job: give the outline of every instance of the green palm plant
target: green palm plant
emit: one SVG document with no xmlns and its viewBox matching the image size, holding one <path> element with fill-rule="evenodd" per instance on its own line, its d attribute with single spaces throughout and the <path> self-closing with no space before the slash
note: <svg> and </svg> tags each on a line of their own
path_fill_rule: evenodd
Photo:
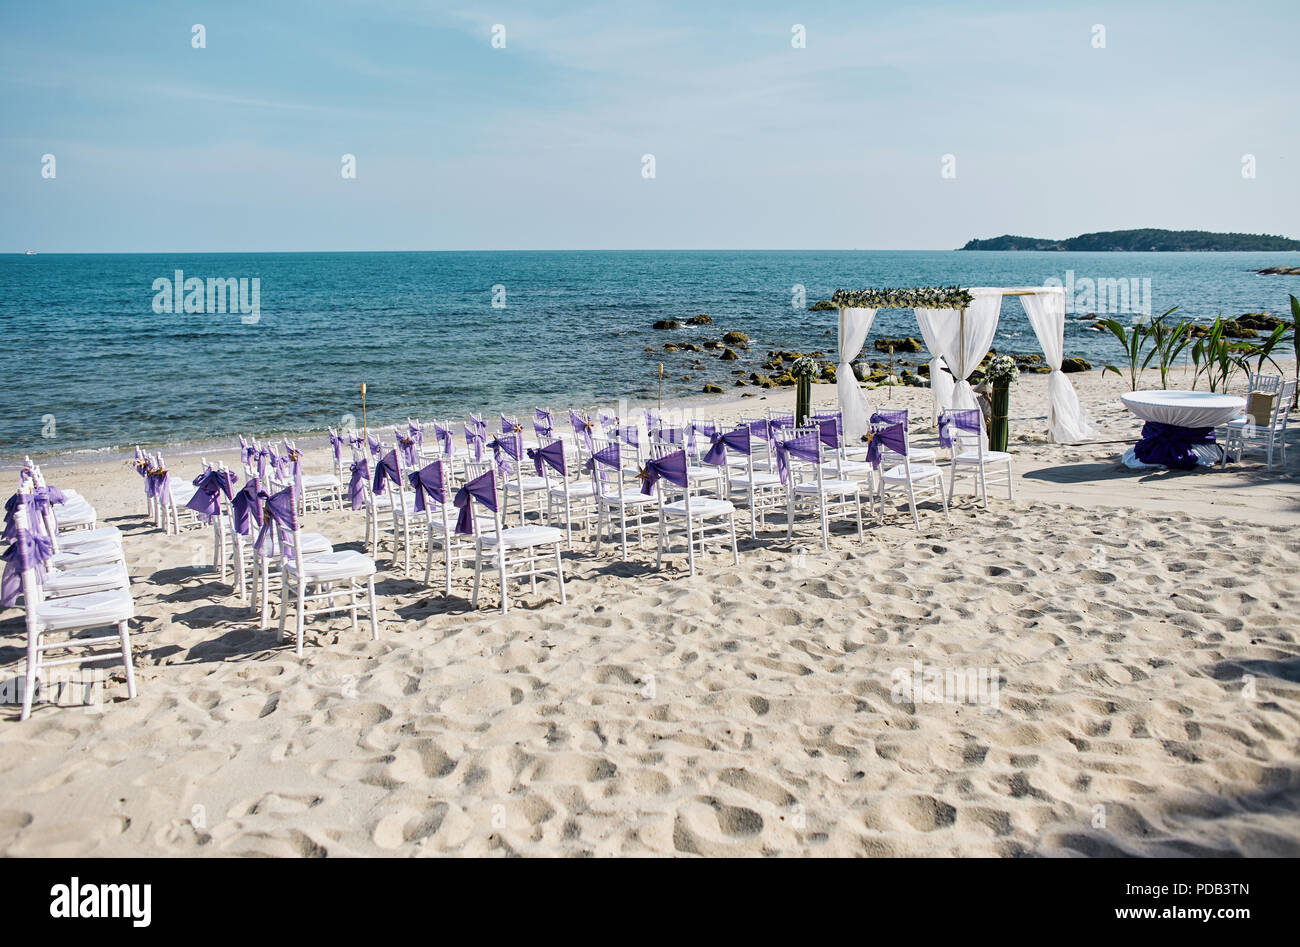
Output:
<svg viewBox="0 0 1300 947">
<path fill-rule="evenodd" d="M 1300 300 L 1294 295 L 1289 295 L 1292 318 L 1292 340 L 1295 357 L 1295 378 L 1297 382 L 1297 394 L 1293 402 L 1293 408 L 1300 404 Z"/>
<path fill-rule="evenodd" d="M 1190 320 L 1181 320 L 1175 325 L 1171 326 L 1166 323 L 1165 319 L 1179 309 L 1175 306 L 1153 320 L 1148 331 L 1152 340 L 1153 350 L 1157 359 L 1162 389 L 1167 389 L 1168 375 L 1178 356 L 1192 340 L 1190 329 L 1191 325 Z"/>
<path fill-rule="evenodd" d="M 1256 374 L 1262 372 L 1265 360 L 1269 362 L 1282 374 L 1282 368 L 1271 355 L 1272 350 L 1280 343 L 1287 331 L 1287 326 L 1281 325 L 1274 329 L 1268 338 L 1258 344 L 1248 343 L 1244 353 L 1244 359 L 1256 359 L 1255 370 Z"/>
<path fill-rule="evenodd" d="M 1117 338 L 1124 350 L 1127 361 L 1127 369 L 1131 391 L 1136 391 L 1141 372 L 1146 368 L 1157 353 L 1154 348 L 1143 356 L 1147 341 L 1151 336 L 1152 331 L 1150 326 L 1138 323 L 1128 328 L 1114 318 L 1103 319 L 1100 323 Z M 1114 365 L 1106 365 L 1102 373 L 1113 372 L 1123 378 L 1124 373 Z"/>
<path fill-rule="evenodd" d="M 1195 369 L 1193 381 L 1193 390 L 1203 372 L 1211 392 L 1227 392 L 1232 376 L 1238 371 L 1249 371 L 1245 353 L 1252 348 L 1248 343 L 1234 343 L 1224 336 L 1224 322 L 1220 314 L 1205 335 L 1192 344 L 1192 359 Z"/>
</svg>

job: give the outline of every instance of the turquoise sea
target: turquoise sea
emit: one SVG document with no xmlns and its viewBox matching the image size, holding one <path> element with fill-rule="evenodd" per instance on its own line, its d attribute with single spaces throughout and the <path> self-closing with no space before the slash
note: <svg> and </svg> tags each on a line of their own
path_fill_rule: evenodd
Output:
<svg viewBox="0 0 1300 947">
<path fill-rule="evenodd" d="M 359 383 L 367 382 L 370 424 L 550 405 L 557 408 L 655 396 L 657 363 L 665 362 L 664 397 L 696 394 L 707 380 L 731 387 L 733 368 L 755 369 L 771 348 L 834 351 L 836 314 L 796 308 L 793 286 L 803 286 L 808 306 L 840 287 L 932 285 L 1039 285 L 1049 278 L 1149 280 L 1152 313 L 1175 305 L 1199 320 L 1251 311 L 1287 312 L 1287 293 L 1300 293 L 1300 277 L 1255 275 L 1252 270 L 1276 264 L 1300 265 L 1298 253 L 1126 253 L 835 251 L 542 251 L 393 253 L 0 255 L 0 375 L 7 391 L 0 417 L 0 456 L 94 450 L 259 434 L 317 431 L 360 412 Z M 187 277 L 259 280 L 257 320 L 237 314 L 154 312 L 155 280 L 173 278 L 178 269 Z M 740 363 L 704 357 L 705 371 L 690 370 L 695 355 L 661 352 L 665 341 L 716 338 L 729 329 L 749 334 L 751 349 Z M 1096 303 L 1067 320 L 1066 352 L 1101 364 L 1119 353 L 1114 341 L 1090 328 Z M 1017 301 L 1007 298 L 994 346 L 1007 353 L 1040 351 Z M 872 335 L 919 335 L 910 311 L 880 313 Z M 653 321 L 709 313 L 713 326 L 669 332 L 651 330 Z"/>
</svg>

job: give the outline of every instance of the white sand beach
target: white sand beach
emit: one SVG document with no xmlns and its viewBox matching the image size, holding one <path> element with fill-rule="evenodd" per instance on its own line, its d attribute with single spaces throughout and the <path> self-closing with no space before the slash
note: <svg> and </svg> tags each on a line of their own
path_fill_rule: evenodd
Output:
<svg viewBox="0 0 1300 947">
<path fill-rule="evenodd" d="M 44 462 L 47 480 L 79 491 L 124 533 L 137 616 L 132 625 L 138 697 L 127 701 L 119 667 L 99 708 L 40 704 L 25 723 L 12 703 L 0 710 L 0 760 L 7 792 L 0 809 L 0 853 L 8 855 L 655 855 L 1300 855 L 1300 489 L 1300 455 L 1269 472 L 1259 452 L 1225 470 L 1128 471 L 1117 460 L 1142 426 L 1117 400 L 1126 384 L 1096 371 L 1070 376 L 1103 432 L 1095 442 L 1064 447 L 1045 441 L 1046 376 L 1023 375 L 1011 394 L 1016 499 L 994 493 L 987 511 L 959 496 L 948 523 L 936 506 L 923 508 L 919 537 L 904 509 L 868 523 L 863 543 L 840 523 L 824 552 L 813 520 L 799 522 L 791 543 L 777 522 L 753 541 L 741 531 L 739 568 L 716 552 L 689 578 L 680 552 L 656 572 L 652 542 L 622 563 L 607 545 L 598 558 L 585 542 L 566 555 L 568 604 L 558 603 L 553 582 L 522 590 L 509 614 L 468 608 L 469 571 L 461 570 L 450 598 L 379 560 L 380 641 L 342 619 L 309 621 L 304 658 L 216 581 L 208 531 L 166 536 L 144 520 L 140 478 L 121 462 Z M 994 674 L 998 704 L 897 695 L 897 681 L 931 670 Z M 305 527 L 359 550 L 365 526 L 361 513 L 309 514 Z M 20 675 L 25 651 L 21 609 L 1 612 L 3 678 Z M 719 420 L 793 404 L 793 392 L 776 390 L 710 407 Z M 868 392 L 872 404 L 928 414 L 929 390 L 898 388 Z M 168 454 L 175 477 L 198 474 L 198 456 Z M 308 471 L 328 470 L 325 449 L 309 452 Z M 234 445 L 204 453 L 238 467 Z M 915 444 L 934 445 L 934 433 L 914 421 Z M 817 405 L 834 403 L 833 385 L 814 388 Z"/>
</svg>

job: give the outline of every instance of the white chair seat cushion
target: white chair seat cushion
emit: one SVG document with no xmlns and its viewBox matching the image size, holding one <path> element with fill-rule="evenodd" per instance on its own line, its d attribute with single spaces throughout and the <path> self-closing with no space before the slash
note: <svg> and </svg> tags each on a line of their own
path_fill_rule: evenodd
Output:
<svg viewBox="0 0 1300 947">
<path fill-rule="evenodd" d="M 734 507 L 732 503 L 726 500 L 707 497 L 692 497 L 690 504 L 690 513 L 692 517 L 705 518 L 726 515 L 734 513 Z M 686 515 L 686 506 L 685 501 L 677 501 L 663 505 L 663 515 L 680 517 Z"/>
<path fill-rule="evenodd" d="M 500 542 L 504 542 L 506 549 L 515 549 L 562 542 L 565 537 L 564 530 L 554 527 L 535 525 L 505 528 L 501 532 L 477 536 L 479 542 L 485 546 L 494 547 Z"/>
<path fill-rule="evenodd" d="M 973 465 L 978 466 L 980 462 L 980 456 L 977 449 L 957 454 L 954 459 L 955 464 Z M 996 451 L 985 451 L 983 455 L 984 464 L 1006 462 L 1010 461 L 1011 456 L 1008 452 Z"/>
<path fill-rule="evenodd" d="M 69 504 L 57 505 L 53 507 L 56 524 L 60 526 L 71 525 L 93 522 L 97 519 L 95 509 L 88 504 L 83 503 L 75 506 Z"/>
<path fill-rule="evenodd" d="M 717 480 L 722 474 L 721 468 L 710 466 L 689 466 L 687 470 L 688 479 L 692 481 L 699 480 Z"/>
<path fill-rule="evenodd" d="M 863 461 L 843 461 L 837 466 L 834 462 L 823 465 L 823 475 L 838 478 L 842 475 L 871 475 L 875 470 L 870 463 Z"/>
<path fill-rule="evenodd" d="M 746 490 L 752 487 L 769 487 L 780 483 L 779 475 L 771 473 L 758 472 L 756 471 L 751 479 L 749 476 L 737 476 L 733 475 L 730 479 L 731 487 Z"/>
<path fill-rule="evenodd" d="M 337 487 L 341 487 L 341 482 L 338 477 L 331 474 L 319 474 L 321 475 L 302 476 L 302 485 L 304 490 L 321 489 L 327 489 Z"/>
<path fill-rule="evenodd" d="M 122 540 L 121 530 L 114 526 L 104 526 L 89 530 L 85 530 L 58 537 L 61 551 L 75 549 L 86 545 L 111 542 L 120 548 Z"/>
<path fill-rule="evenodd" d="M 373 499 L 375 510 L 387 511 L 393 508 L 396 495 L 391 488 L 382 493 L 374 495 Z M 408 510 L 413 510 L 415 503 L 415 496 L 414 492 L 404 492 L 405 505 Z M 401 504 L 395 504 L 400 508 Z"/>
<path fill-rule="evenodd" d="M 505 486 L 506 493 L 518 493 L 521 487 L 521 483 L 524 492 L 530 492 L 543 491 L 547 489 L 547 482 L 543 477 L 529 476 L 523 476 L 517 481 L 513 479 L 506 481 Z"/>
<path fill-rule="evenodd" d="M 857 481 L 834 479 L 822 480 L 820 485 L 814 481 L 799 484 L 794 487 L 794 493 L 801 495 L 836 494 L 841 495 L 860 491 L 860 485 Z"/>
<path fill-rule="evenodd" d="M 639 490 L 626 490 L 621 495 L 623 504 L 628 506 L 654 503 L 658 500 L 653 494 L 649 495 L 642 494 Z M 619 504 L 620 494 L 602 494 L 600 499 L 604 503 L 615 505 Z"/>
<path fill-rule="evenodd" d="M 48 560 L 52 569 L 68 569 L 121 561 L 124 553 L 120 544 L 109 541 L 98 542 L 65 547 L 60 543 L 60 551 Z"/>
<path fill-rule="evenodd" d="M 83 595 L 69 596 L 40 602 L 34 609 L 35 622 L 44 630 L 61 630 L 117 623 L 134 618 L 134 606 L 130 592 L 122 588 Z"/>
<path fill-rule="evenodd" d="M 929 465 L 911 465 L 911 478 L 914 483 L 941 477 L 941 471 L 937 466 Z M 886 471 L 882 476 L 882 480 L 888 483 L 906 483 L 908 479 L 908 471 L 905 465 L 901 464 Z"/>
<path fill-rule="evenodd" d="M 89 566 L 67 571 L 56 571 L 43 576 L 42 583 L 44 594 L 48 597 L 58 597 L 114 589 L 123 589 L 129 587 L 129 577 L 123 564 L 116 562 Z"/>
<path fill-rule="evenodd" d="M 1268 424 L 1262 425 L 1255 423 L 1253 419 L 1249 417 L 1241 417 L 1229 422 L 1223 426 L 1238 434 L 1242 433 L 1250 429 L 1256 436 L 1263 438 L 1267 438 L 1271 430 L 1271 425 Z"/>
<path fill-rule="evenodd" d="M 596 489 L 593 483 L 588 481 L 575 484 L 569 484 L 567 488 L 567 494 L 571 499 L 582 498 L 589 498 L 595 495 Z M 566 490 L 562 485 L 550 488 L 550 495 L 554 497 L 561 498 L 565 497 Z"/>
<path fill-rule="evenodd" d="M 358 552 L 349 549 L 335 552 L 317 553 L 309 556 L 304 554 L 302 565 L 304 578 L 308 581 L 330 581 L 353 578 L 362 578 L 374 575 L 377 567 L 372 559 Z M 297 562 L 288 559 L 285 563 L 285 571 L 289 577 L 297 577 Z"/>
</svg>

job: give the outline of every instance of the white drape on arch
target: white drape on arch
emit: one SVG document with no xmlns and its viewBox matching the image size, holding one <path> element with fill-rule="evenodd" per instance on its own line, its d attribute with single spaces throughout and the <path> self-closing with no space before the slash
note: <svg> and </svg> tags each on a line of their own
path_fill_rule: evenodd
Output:
<svg viewBox="0 0 1300 947">
<path fill-rule="evenodd" d="M 845 308 L 840 310 L 839 363 L 837 370 L 837 394 L 843 418 L 844 433 L 846 438 L 855 440 L 867 432 L 869 412 L 865 395 L 852 370 L 852 362 L 862 349 L 877 311 L 871 308 Z"/>
<path fill-rule="evenodd" d="M 938 351 L 956 378 L 950 405 L 941 406 L 962 409 L 976 408 L 977 403 L 967 378 L 973 373 L 989 350 L 996 332 L 1003 297 L 1000 289 L 971 289 L 972 301 L 963 313 L 958 310 L 916 310 L 919 323 L 924 313 L 929 319 Z"/>
<path fill-rule="evenodd" d="M 1061 368 L 1063 359 L 1065 312 L 1065 297 L 1063 289 L 1057 288 L 1019 297 L 1052 371 L 1048 378 L 1049 407 L 1048 416 L 1048 432 L 1051 440 L 1058 443 L 1075 443 L 1084 440 L 1096 434 L 1087 411 L 1082 405 L 1072 384 Z"/>
<path fill-rule="evenodd" d="M 936 424 L 940 412 L 951 406 L 954 386 L 954 380 L 948 373 L 939 348 L 939 338 L 931 313 L 943 312 L 956 316 L 954 310 L 934 310 L 916 309 L 915 315 L 927 349 L 931 356 L 929 363 L 929 378 L 932 395 L 932 416 Z"/>
</svg>

